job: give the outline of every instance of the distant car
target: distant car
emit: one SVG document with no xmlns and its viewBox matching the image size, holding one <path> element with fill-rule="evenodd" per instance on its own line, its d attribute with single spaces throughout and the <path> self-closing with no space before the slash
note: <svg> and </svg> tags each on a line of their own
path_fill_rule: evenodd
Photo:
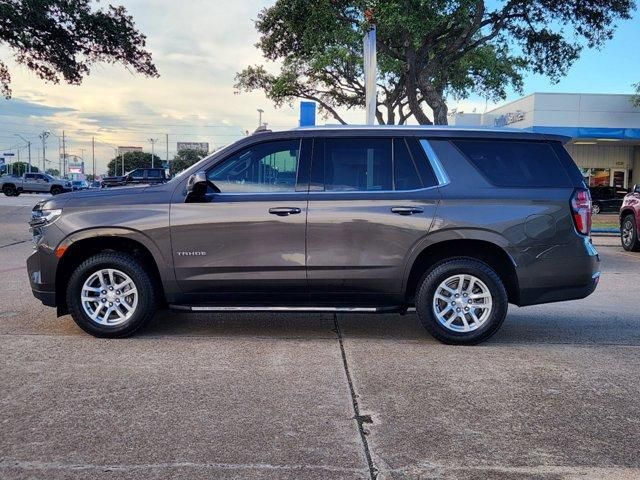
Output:
<svg viewBox="0 0 640 480">
<path fill-rule="evenodd" d="M 88 182 L 81 180 L 75 180 L 77 181 L 72 181 L 72 187 L 73 191 L 89 189 L 89 185 Z"/>
<path fill-rule="evenodd" d="M 93 181 L 89 183 L 89 189 L 94 189 L 98 188 L 98 189 L 102 187 L 102 183 L 99 181 Z"/>
<path fill-rule="evenodd" d="M 17 196 L 23 193 L 50 193 L 54 195 L 60 194 L 66 192 L 72 191 L 72 187 L 71 182 L 63 179 L 58 179 L 47 174 L 31 172 L 32 173 L 26 173 L 21 177 L 3 177 L 0 180 L 0 190 L 7 196 Z"/>
<path fill-rule="evenodd" d="M 621 240 L 623 248 L 628 251 L 640 251 L 640 185 L 635 185 L 632 191 L 625 196 L 620 212 Z"/>
<path fill-rule="evenodd" d="M 621 188 L 604 186 L 602 187 L 591 187 L 590 189 L 592 200 L 592 213 L 595 214 L 610 212 L 619 212 L 625 196 L 628 192 L 627 190 Z"/>
<path fill-rule="evenodd" d="M 168 180 L 166 176 L 164 168 L 140 168 L 132 171 L 123 176 L 105 177 L 102 182 L 102 186 L 107 187 L 122 186 L 130 184 L 155 184 L 164 183 Z"/>
</svg>

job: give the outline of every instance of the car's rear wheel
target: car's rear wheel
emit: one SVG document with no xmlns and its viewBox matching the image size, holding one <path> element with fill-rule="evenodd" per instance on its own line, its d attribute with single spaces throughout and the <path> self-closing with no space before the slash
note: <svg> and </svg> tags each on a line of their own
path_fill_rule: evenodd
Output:
<svg viewBox="0 0 640 480">
<path fill-rule="evenodd" d="M 458 257 L 443 261 L 426 272 L 419 284 L 415 298 L 416 309 L 420 320 L 426 329 L 439 341 L 449 344 L 470 345 L 479 343 L 491 337 L 501 326 L 507 313 L 508 299 L 504 285 L 495 271 L 485 263 L 475 259 L 466 257 Z"/>
<path fill-rule="evenodd" d="M 15 195 L 17 191 L 14 185 L 5 185 L 3 188 L 3 192 L 6 196 L 10 197 Z"/>
<path fill-rule="evenodd" d="M 63 192 L 63 189 L 59 186 L 53 186 L 50 191 L 51 194 L 53 195 L 57 195 Z"/>
<path fill-rule="evenodd" d="M 124 253 L 106 252 L 92 256 L 75 269 L 70 279 L 67 291 L 67 305 L 76 324 L 85 331 L 97 337 L 120 338 L 132 335 L 152 318 L 156 310 L 156 294 L 153 282 L 142 264 L 136 258 Z"/>
<path fill-rule="evenodd" d="M 627 214 L 623 219 L 621 225 L 621 242 L 624 249 L 628 251 L 640 251 L 640 240 L 638 234 L 638 230 L 634 215 L 632 214 Z"/>
</svg>

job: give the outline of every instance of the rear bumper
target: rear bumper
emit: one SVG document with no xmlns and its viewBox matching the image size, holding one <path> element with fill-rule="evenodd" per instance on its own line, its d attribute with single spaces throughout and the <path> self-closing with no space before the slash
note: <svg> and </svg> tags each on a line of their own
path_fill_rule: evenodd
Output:
<svg viewBox="0 0 640 480">
<path fill-rule="evenodd" d="M 595 291 L 600 279 L 600 257 L 588 238 L 584 238 L 584 243 L 581 247 L 581 255 L 540 258 L 526 266 L 518 268 L 519 290 L 518 306 L 525 306 L 586 298 Z"/>
</svg>

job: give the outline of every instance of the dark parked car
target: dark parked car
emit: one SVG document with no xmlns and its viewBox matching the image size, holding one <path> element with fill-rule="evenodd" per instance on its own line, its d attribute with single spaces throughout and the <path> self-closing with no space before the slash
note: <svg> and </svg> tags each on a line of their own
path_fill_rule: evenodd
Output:
<svg viewBox="0 0 640 480">
<path fill-rule="evenodd" d="M 140 168 L 132 171 L 123 176 L 105 177 L 102 181 L 102 186 L 106 187 L 121 186 L 132 184 L 152 184 L 165 183 L 167 180 L 164 168 Z"/>
<path fill-rule="evenodd" d="M 89 185 L 88 182 L 81 180 L 75 180 L 71 182 L 73 191 L 89 189 Z"/>
<path fill-rule="evenodd" d="M 590 189 L 592 200 L 592 210 L 593 214 L 612 212 L 618 213 L 623 202 L 623 200 L 628 191 L 624 189 L 615 187 L 591 187 Z"/>
<path fill-rule="evenodd" d="M 94 180 L 89 183 L 89 189 L 97 189 L 102 188 L 102 184 L 100 181 Z"/>
<path fill-rule="evenodd" d="M 99 337 L 124 337 L 134 333 L 151 319 L 159 305 L 190 312 L 268 311 L 285 312 L 405 312 L 414 306 L 422 323 L 439 341 L 473 345 L 495 334 L 506 317 L 508 302 L 521 306 L 583 298 L 594 292 L 599 278 L 599 257 L 590 240 L 591 199 L 580 172 L 564 148 L 565 137 L 498 130 L 406 127 L 344 128 L 335 127 L 255 134 L 210 155 L 166 184 L 82 192 L 41 202 L 34 209 L 31 223 L 36 249 L 26 262 L 33 292 L 45 305 L 57 306 L 59 316 L 69 312 L 82 329 Z"/>
<path fill-rule="evenodd" d="M 621 240 L 623 248 L 628 251 L 640 251 L 640 185 L 635 185 L 632 191 L 626 195 L 620 210 Z"/>
</svg>

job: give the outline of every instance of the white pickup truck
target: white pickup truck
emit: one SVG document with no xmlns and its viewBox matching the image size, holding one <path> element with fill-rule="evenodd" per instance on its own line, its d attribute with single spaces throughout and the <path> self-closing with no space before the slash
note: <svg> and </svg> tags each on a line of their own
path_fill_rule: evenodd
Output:
<svg viewBox="0 0 640 480">
<path fill-rule="evenodd" d="M 56 178 L 47 174 L 39 173 L 25 173 L 22 177 L 4 176 L 0 178 L 0 190 L 7 196 L 17 196 L 23 193 L 50 193 L 54 195 L 72 191 L 72 185 L 70 181 Z"/>
</svg>

